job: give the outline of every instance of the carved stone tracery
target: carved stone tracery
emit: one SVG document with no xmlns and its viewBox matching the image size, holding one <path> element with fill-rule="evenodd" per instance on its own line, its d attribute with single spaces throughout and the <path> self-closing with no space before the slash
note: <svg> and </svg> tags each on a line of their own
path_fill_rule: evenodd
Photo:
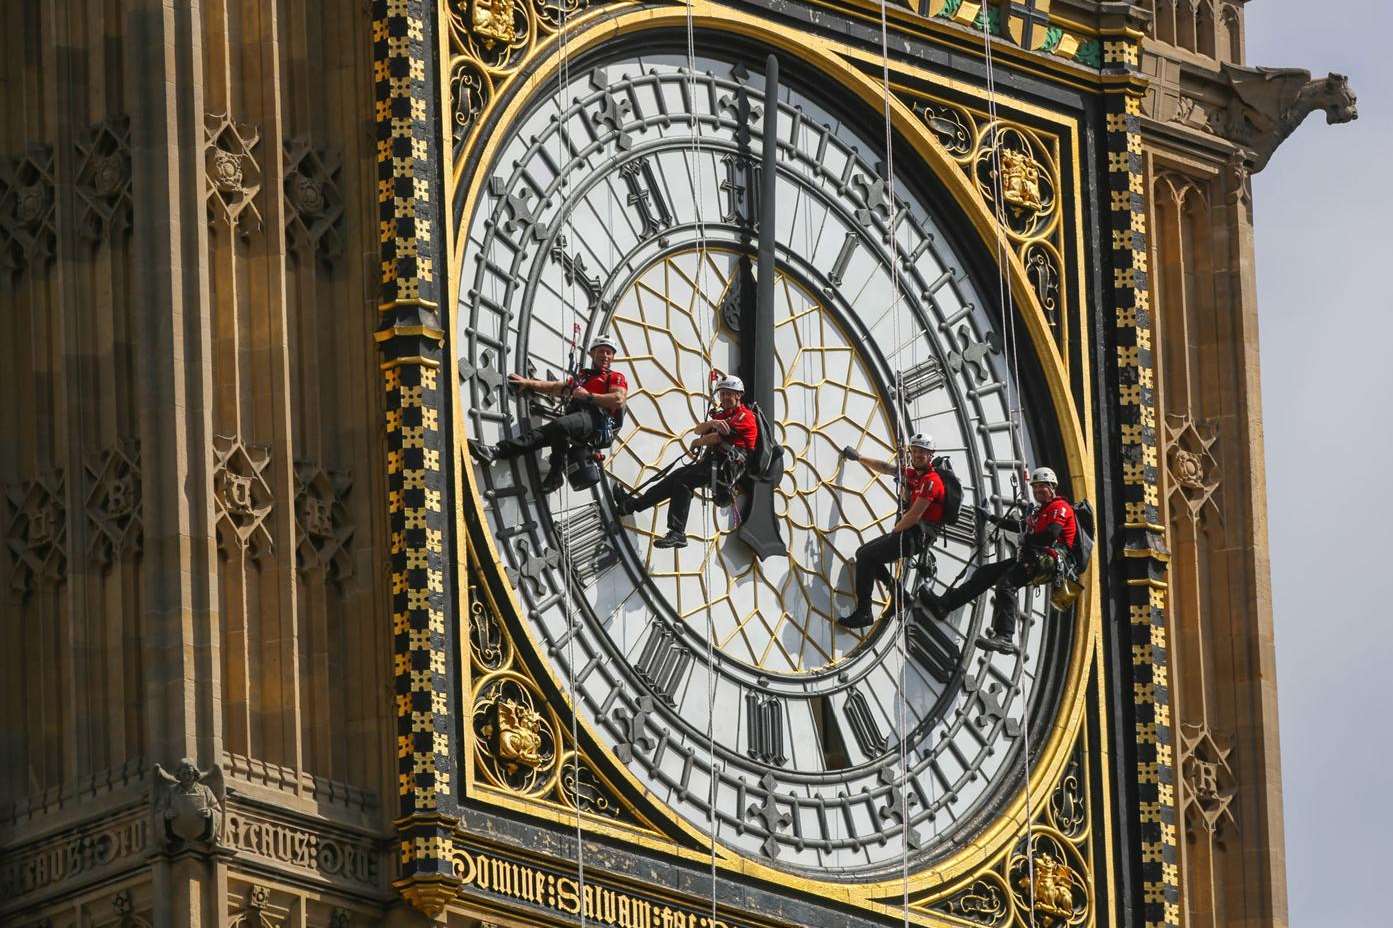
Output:
<svg viewBox="0 0 1393 928">
<path fill-rule="evenodd" d="M 274 541 L 266 521 L 273 508 L 274 496 L 264 474 L 270 462 L 270 452 L 267 446 L 244 445 L 238 436 L 215 436 L 213 444 L 215 457 L 214 480 L 214 497 L 220 550 L 225 557 L 240 552 L 254 559 L 270 554 L 274 548 Z"/>
<path fill-rule="evenodd" d="M 32 145 L 22 154 L 4 161 L 0 168 L 0 260 L 13 274 L 18 275 L 27 269 L 42 270 L 52 261 L 56 244 L 54 166 L 53 148 L 48 145 Z"/>
<path fill-rule="evenodd" d="M 39 586 L 60 584 L 65 577 L 67 565 L 67 539 L 64 473 L 59 469 L 31 480 L 19 482 L 6 488 L 5 542 L 11 556 L 12 567 L 10 583 L 11 593 L 23 600 Z"/>
<path fill-rule="evenodd" d="M 1212 450 L 1217 441 L 1217 433 L 1214 424 L 1197 422 L 1189 415 L 1168 415 L 1165 428 L 1166 435 L 1165 448 L 1170 481 L 1169 496 L 1173 508 L 1186 513 L 1192 521 L 1200 521 L 1207 509 L 1220 518 L 1222 514 L 1214 497 L 1220 485 L 1219 466 Z"/>
<path fill-rule="evenodd" d="M 242 237 L 262 228 L 262 218 L 254 203 L 262 184 L 262 172 L 253 152 L 260 140 L 259 129 L 253 124 L 236 122 L 227 114 L 207 114 L 205 121 L 205 145 L 209 218 L 210 223 L 220 222 Z"/>
<path fill-rule="evenodd" d="M 284 184 L 287 240 L 292 251 L 305 257 L 316 256 L 327 264 L 332 264 L 341 256 L 344 245 L 344 207 L 339 185 L 341 159 L 338 152 L 312 145 L 306 138 L 285 141 L 285 177 Z"/>
<path fill-rule="evenodd" d="M 142 527 L 141 512 L 142 492 L 139 443 L 135 440 L 126 440 L 103 450 L 100 455 L 85 466 L 88 488 L 85 500 L 85 511 L 89 522 L 90 536 L 88 549 L 93 561 L 103 567 L 109 567 L 119 559 L 139 552 L 142 544 Z"/>
<path fill-rule="evenodd" d="M 75 188 L 80 204 L 78 229 L 85 238 L 96 244 L 126 235 L 130 231 L 132 218 L 130 142 L 130 119 L 122 113 L 93 124 L 76 144 L 78 160 Z"/>
<path fill-rule="evenodd" d="M 1233 748 L 1220 746 L 1206 723 L 1184 723 L 1181 727 L 1181 763 L 1183 787 L 1181 801 L 1181 812 L 1187 836 L 1193 840 L 1202 830 L 1215 839 L 1221 839 L 1226 826 L 1236 826 L 1236 819 L 1231 808 L 1236 794 L 1236 779 L 1228 760 Z"/>
<path fill-rule="evenodd" d="M 344 500 L 352 485 L 352 475 L 346 472 L 328 471 L 313 463 L 297 462 L 295 466 L 296 495 L 295 506 L 297 538 L 297 565 L 301 572 L 323 571 L 326 578 L 341 585 L 354 575 L 354 564 L 350 549 L 355 530 Z"/>
</svg>

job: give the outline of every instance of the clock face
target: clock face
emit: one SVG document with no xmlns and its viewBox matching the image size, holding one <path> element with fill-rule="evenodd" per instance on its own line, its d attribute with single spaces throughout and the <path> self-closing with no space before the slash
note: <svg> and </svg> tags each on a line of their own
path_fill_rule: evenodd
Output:
<svg viewBox="0 0 1393 928">
<path fill-rule="evenodd" d="M 844 445 L 881 459 L 894 456 L 897 429 L 930 432 L 965 486 L 964 516 L 934 547 L 939 592 L 970 564 L 1011 555 L 1011 538 L 986 534 L 971 521 L 971 505 L 1015 498 L 1014 473 L 1053 437 L 1024 426 L 1013 448 L 1000 322 L 954 242 L 911 181 L 932 177 L 925 165 L 897 163 L 898 230 L 890 244 L 888 192 L 876 165 L 878 113 L 846 111 L 794 73 L 779 92 L 774 305 L 774 392 L 770 416 L 787 464 L 773 503 L 787 555 L 757 560 L 736 533 L 738 513 L 697 498 L 688 523 L 689 547 L 662 551 L 651 544 L 666 531 L 666 506 L 619 520 L 608 483 L 637 487 L 680 459 L 682 434 L 709 415 L 711 372 L 739 370 L 743 258 L 754 250 L 763 99 L 762 53 L 702 56 L 690 73 L 684 55 L 619 50 L 573 65 L 567 86 L 549 85 L 507 132 L 467 230 L 457 323 L 461 400 L 472 436 L 491 442 L 556 414 L 545 402 L 504 390 L 508 372 L 555 378 L 576 364 L 576 346 L 603 332 L 620 344 L 614 364 L 630 381 L 627 421 L 605 461 L 610 480 L 589 491 L 539 492 L 546 457 L 476 468 L 486 522 L 535 640 L 593 728 L 656 798 L 730 848 L 775 866 L 824 878 L 867 881 L 898 872 L 907 841 L 913 867 L 923 866 L 967 842 L 1021 786 L 1024 734 L 1048 731 L 1072 630 L 1038 591 L 1026 603 L 1022 653 L 1010 657 L 975 648 L 990 597 L 940 622 L 908 620 L 902 661 L 900 618 L 884 618 L 862 634 L 841 630 L 833 620 L 851 608 L 852 559 L 859 545 L 887 531 L 896 518 L 895 482 L 842 459 Z M 1047 421 L 1025 399 L 1024 423 Z"/>
</svg>

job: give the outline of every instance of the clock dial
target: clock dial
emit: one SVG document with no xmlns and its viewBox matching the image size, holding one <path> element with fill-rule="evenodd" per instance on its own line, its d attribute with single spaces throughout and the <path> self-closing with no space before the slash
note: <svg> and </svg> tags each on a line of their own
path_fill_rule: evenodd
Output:
<svg viewBox="0 0 1393 928">
<path fill-rule="evenodd" d="M 592 725 L 655 797 L 730 848 L 784 868 L 836 879 L 872 880 L 898 869 L 905 842 L 917 867 L 944 855 L 981 828 L 1020 784 L 1024 725 L 1048 726 L 1071 631 L 1038 593 L 1027 606 L 1022 654 L 1008 657 L 973 648 L 987 606 L 976 604 L 941 623 L 910 621 L 902 662 L 898 619 L 883 620 L 863 636 L 838 629 L 832 619 L 850 607 L 850 560 L 860 543 L 888 529 L 896 514 L 894 483 L 839 459 L 844 444 L 888 458 L 897 429 L 931 432 L 965 484 L 965 505 L 1014 497 L 1013 475 L 1051 435 L 1025 428 L 1017 451 L 1008 424 L 1004 361 L 994 318 L 929 200 L 902 179 L 928 172 L 901 161 L 895 191 L 900 219 L 891 242 L 888 191 L 874 164 L 876 113 L 845 113 L 794 74 L 786 75 L 777 105 L 778 131 L 773 421 L 788 461 L 774 501 L 788 556 L 757 561 L 735 535 L 734 512 L 696 503 L 686 550 L 654 549 L 666 509 L 617 520 L 608 489 L 541 495 L 537 463 L 522 459 L 477 470 L 486 520 L 533 635 Z M 555 412 L 541 402 L 508 394 L 501 385 L 509 371 L 556 377 L 574 363 L 573 345 L 604 331 L 621 344 L 615 364 L 631 381 L 628 421 L 605 463 L 615 481 L 634 487 L 680 458 L 679 436 L 708 413 L 710 372 L 739 370 L 741 255 L 750 255 L 761 147 L 761 54 L 702 57 L 692 73 L 681 55 L 619 50 L 574 67 L 569 86 L 537 99 L 508 132 L 468 231 L 457 325 L 461 398 L 472 435 L 491 441 Z M 967 517 L 935 545 L 940 589 L 970 563 L 1010 554 L 1009 539 L 982 534 Z"/>
</svg>

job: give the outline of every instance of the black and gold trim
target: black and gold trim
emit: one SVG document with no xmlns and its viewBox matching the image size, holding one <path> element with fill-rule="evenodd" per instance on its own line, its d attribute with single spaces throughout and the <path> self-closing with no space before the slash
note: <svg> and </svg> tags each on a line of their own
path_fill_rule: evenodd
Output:
<svg viewBox="0 0 1393 928">
<path fill-rule="evenodd" d="M 444 247 L 436 226 L 441 204 L 439 109 L 434 70 L 436 6 L 429 0 L 375 0 L 373 26 L 380 247 L 379 343 L 386 396 L 386 449 L 399 802 L 399 891 L 413 906 L 433 917 L 456 895 L 460 882 L 453 863 L 453 834 L 456 823 L 454 740 L 450 721 L 448 656 L 443 453 L 448 439 L 441 425 L 447 413 L 441 366 L 442 333 L 438 308 L 445 292 L 436 273 Z"/>
<path fill-rule="evenodd" d="M 1170 712 L 1169 649 L 1166 620 L 1168 552 L 1161 507 L 1148 256 L 1147 206 L 1140 119 L 1143 87 L 1139 77 L 1141 33 L 1124 25 L 1104 39 L 1106 157 L 1117 375 L 1116 412 L 1120 433 L 1122 576 L 1131 632 L 1132 707 L 1135 721 L 1136 817 L 1140 847 L 1141 907 L 1146 927 L 1179 925 L 1179 886 L 1174 743 Z"/>
</svg>

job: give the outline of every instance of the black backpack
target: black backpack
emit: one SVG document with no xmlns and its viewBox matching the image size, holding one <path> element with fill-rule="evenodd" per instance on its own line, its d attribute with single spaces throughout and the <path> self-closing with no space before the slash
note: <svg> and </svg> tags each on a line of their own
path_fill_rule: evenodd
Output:
<svg viewBox="0 0 1393 928">
<path fill-rule="evenodd" d="M 775 441 L 772 427 L 760 406 L 756 402 L 747 405 L 755 415 L 757 424 L 757 435 L 755 447 L 749 453 L 746 459 L 746 477 L 757 480 L 765 480 L 775 470 L 774 463 L 784 455 L 784 449 Z"/>
<path fill-rule="evenodd" d="M 951 525 L 956 523 L 959 517 L 963 499 L 963 488 L 959 479 L 953 471 L 950 460 L 945 455 L 934 459 L 932 463 L 933 470 L 937 472 L 944 485 L 943 514 L 941 524 L 946 525 Z"/>
<path fill-rule="evenodd" d="M 1093 508 L 1087 500 L 1081 500 L 1073 505 L 1076 521 L 1076 537 L 1070 553 L 1074 562 L 1077 574 L 1082 575 L 1086 570 L 1090 562 L 1095 542 L 1096 523 Z"/>
</svg>

